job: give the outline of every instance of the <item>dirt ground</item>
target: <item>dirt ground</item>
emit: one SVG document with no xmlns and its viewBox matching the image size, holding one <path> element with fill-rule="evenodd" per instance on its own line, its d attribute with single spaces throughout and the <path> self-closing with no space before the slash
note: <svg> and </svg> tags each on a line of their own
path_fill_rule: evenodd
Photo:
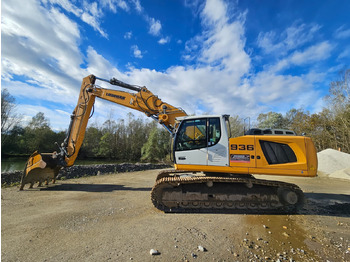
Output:
<svg viewBox="0 0 350 262">
<path fill-rule="evenodd" d="M 1 189 L 1 261 L 350 261 L 350 180 L 344 180 L 324 178 L 260 177 L 295 183 L 301 187 L 306 194 L 307 200 L 305 208 L 298 213 L 293 215 L 219 214 L 166 214 L 154 208 L 150 200 L 150 192 L 157 174 L 157 170 L 107 175 L 61 181 L 46 188 L 18 191 L 18 187 L 5 188 Z M 151 248 L 160 251 L 159 255 L 150 255 Z M 199 251 L 197 246 L 202 246 L 206 251 Z"/>
</svg>

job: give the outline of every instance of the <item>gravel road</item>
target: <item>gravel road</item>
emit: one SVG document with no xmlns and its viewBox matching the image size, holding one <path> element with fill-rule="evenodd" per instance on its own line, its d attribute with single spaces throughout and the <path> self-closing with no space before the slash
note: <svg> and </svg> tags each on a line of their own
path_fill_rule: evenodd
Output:
<svg viewBox="0 0 350 262">
<path fill-rule="evenodd" d="M 150 200 L 150 192 L 157 174 L 157 170 L 144 171 L 66 180 L 40 189 L 36 188 L 19 192 L 17 187 L 1 188 L 1 249 L 2 261 L 350 261 L 350 181 L 326 178 L 258 177 L 295 183 L 303 189 L 308 200 L 306 206 L 299 214 L 287 215 L 217 214 L 166 214 L 154 208 Z M 159 255 L 150 255 L 151 248 L 159 251 Z"/>
</svg>

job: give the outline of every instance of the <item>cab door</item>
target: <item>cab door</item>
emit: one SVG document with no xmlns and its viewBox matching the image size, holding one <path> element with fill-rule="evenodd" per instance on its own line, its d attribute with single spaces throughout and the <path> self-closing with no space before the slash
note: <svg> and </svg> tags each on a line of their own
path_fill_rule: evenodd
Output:
<svg viewBox="0 0 350 262">
<path fill-rule="evenodd" d="M 207 118 L 200 118 L 198 119 L 193 119 L 183 120 L 180 125 L 175 140 L 175 163 L 181 165 L 207 165 L 208 158 L 207 137 Z"/>
<path fill-rule="evenodd" d="M 225 122 L 219 117 L 212 117 L 208 119 L 208 124 L 207 122 L 208 130 L 208 166 L 229 166 L 228 145 L 228 137 Z"/>
</svg>

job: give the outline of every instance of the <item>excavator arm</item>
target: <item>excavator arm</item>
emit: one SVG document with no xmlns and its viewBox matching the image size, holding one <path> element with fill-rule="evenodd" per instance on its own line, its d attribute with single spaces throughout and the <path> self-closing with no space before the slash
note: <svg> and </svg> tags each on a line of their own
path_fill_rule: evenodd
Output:
<svg viewBox="0 0 350 262">
<path fill-rule="evenodd" d="M 128 84 L 114 78 L 110 80 L 99 78 L 93 75 L 89 75 L 83 79 L 77 104 L 71 116 L 71 120 L 66 137 L 62 144 L 58 146 L 60 152 L 46 153 L 33 152 L 26 164 L 22 178 L 20 190 L 23 190 L 25 184 L 29 183 L 31 188 L 35 182 L 39 182 L 39 185 L 46 180 L 46 185 L 51 178 L 54 182 L 60 169 L 64 167 L 73 166 L 83 142 L 86 129 L 89 119 L 93 110 L 96 97 L 136 110 L 140 111 L 157 121 L 173 135 L 177 126 L 176 118 L 187 115 L 185 111 L 181 109 L 164 102 L 145 87 L 141 87 Z M 133 91 L 133 93 L 129 92 L 111 89 L 106 89 L 95 85 L 96 80 L 107 82 L 112 85 L 115 85 Z"/>
</svg>

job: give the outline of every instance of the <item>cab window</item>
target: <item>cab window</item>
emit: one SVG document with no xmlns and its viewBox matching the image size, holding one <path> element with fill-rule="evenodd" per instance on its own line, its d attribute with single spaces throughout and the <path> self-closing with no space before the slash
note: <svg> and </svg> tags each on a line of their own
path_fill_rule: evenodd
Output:
<svg viewBox="0 0 350 262">
<path fill-rule="evenodd" d="M 208 146 L 210 146 L 214 145 L 218 143 L 221 137 L 220 119 L 218 118 L 211 118 L 209 119 L 208 140 Z"/>
<path fill-rule="evenodd" d="M 175 150 L 177 151 L 190 150 L 208 147 L 212 146 L 218 143 L 221 137 L 220 118 L 211 118 L 209 119 L 204 119 L 184 120 L 179 128 L 175 144 Z"/>
<path fill-rule="evenodd" d="M 207 136 L 206 135 L 207 132 L 206 127 L 206 119 L 196 119 L 194 120 L 184 120 L 177 135 L 176 146 L 176 150 L 178 151 L 196 149 L 206 147 Z"/>
</svg>

